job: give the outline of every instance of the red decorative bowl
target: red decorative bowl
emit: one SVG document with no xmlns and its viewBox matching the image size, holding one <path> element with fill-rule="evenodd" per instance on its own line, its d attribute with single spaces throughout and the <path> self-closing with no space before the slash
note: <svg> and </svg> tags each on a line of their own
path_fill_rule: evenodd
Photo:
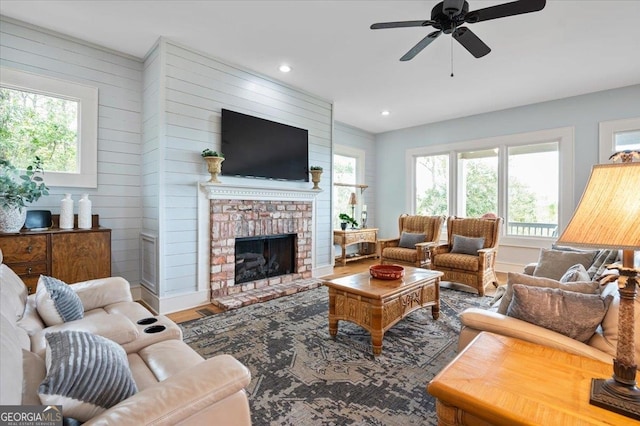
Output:
<svg viewBox="0 0 640 426">
<path fill-rule="evenodd" d="M 396 280 L 402 278 L 404 275 L 404 267 L 397 265 L 373 265 L 369 268 L 371 276 L 378 279 L 391 280 Z"/>
</svg>

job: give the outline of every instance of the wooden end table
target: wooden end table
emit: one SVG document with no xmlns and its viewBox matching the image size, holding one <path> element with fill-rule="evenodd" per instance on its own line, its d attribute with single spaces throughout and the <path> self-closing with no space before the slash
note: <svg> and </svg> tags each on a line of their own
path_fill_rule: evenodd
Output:
<svg viewBox="0 0 640 426">
<path fill-rule="evenodd" d="M 485 332 L 479 335 L 447 366 L 429 383 L 427 389 L 430 394 L 437 398 L 436 409 L 440 426 L 468 425 L 625 425 L 638 424 L 638 422 L 610 411 L 589 404 L 591 378 L 609 378 L 612 374 L 612 365 L 578 355 L 504 336 Z"/>
<path fill-rule="evenodd" d="M 431 306 L 433 319 L 438 319 L 440 310 L 439 283 L 442 272 L 406 266 L 404 279 L 394 280 L 384 280 L 372 278 L 368 271 L 322 282 L 328 287 L 329 299 L 329 333 L 334 338 L 337 333 L 339 320 L 346 320 L 359 325 L 371 333 L 373 353 L 377 355 L 381 353 L 383 336 L 386 331 L 407 315 L 417 309 L 424 307 Z"/>
<path fill-rule="evenodd" d="M 333 230 L 333 243 L 340 246 L 342 251 L 341 256 L 336 257 L 336 261 L 339 261 L 344 267 L 347 262 L 362 259 L 377 257 L 377 228 L 363 228 L 359 229 Z M 363 252 L 359 252 L 356 256 L 347 257 L 346 250 L 347 246 L 358 244 L 361 248 L 366 245 L 367 249 Z"/>
</svg>

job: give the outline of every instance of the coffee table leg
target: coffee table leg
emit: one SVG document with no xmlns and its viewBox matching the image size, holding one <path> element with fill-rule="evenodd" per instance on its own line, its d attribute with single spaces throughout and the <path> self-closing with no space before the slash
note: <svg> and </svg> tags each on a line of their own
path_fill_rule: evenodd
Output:
<svg viewBox="0 0 640 426">
<path fill-rule="evenodd" d="M 383 345 L 382 344 L 383 337 L 383 333 L 373 332 L 372 331 L 371 336 L 373 351 L 374 355 L 378 355 L 381 354 Z"/>
<path fill-rule="evenodd" d="M 335 289 L 329 288 L 329 313 L 328 317 L 329 329 L 329 333 L 331 337 L 335 337 L 337 335 L 338 325 L 338 321 L 335 317 L 336 294 Z"/>
<path fill-rule="evenodd" d="M 439 304 L 437 304 L 432 306 L 432 316 L 434 320 L 437 320 L 439 317 L 440 311 Z"/>
</svg>

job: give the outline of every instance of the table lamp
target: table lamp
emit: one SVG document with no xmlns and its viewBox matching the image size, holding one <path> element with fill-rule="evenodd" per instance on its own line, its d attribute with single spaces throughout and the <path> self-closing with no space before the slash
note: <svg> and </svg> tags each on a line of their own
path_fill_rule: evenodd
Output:
<svg viewBox="0 0 640 426">
<path fill-rule="evenodd" d="M 355 221 L 355 206 L 357 205 L 357 201 L 355 192 L 352 192 L 349 199 L 349 203 L 351 206 L 352 213 L 351 216 Z M 354 227 L 352 224 L 352 228 Z"/>
<path fill-rule="evenodd" d="M 640 157 L 640 153 L 627 151 L 615 154 L 610 158 L 626 161 L 622 163 L 597 165 L 593 167 L 589 181 L 570 222 L 556 243 L 564 245 L 623 250 L 623 264 L 609 267 L 619 271 L 618 285 L 620 297 L 618 328 L 618 340 L 613 367 L 613 376 L 608 379 L 592 378 L 590 397 L 590 403 L 625 416 L 640 420 L 640 390 L 636 385 L 636 376 L 634 314 L 634 305 L 638 287 L 640 270 L 634 269 L 634 250 L 640 250 L 640 162 L 632 162 L 634 157 Z"/>
</svg>

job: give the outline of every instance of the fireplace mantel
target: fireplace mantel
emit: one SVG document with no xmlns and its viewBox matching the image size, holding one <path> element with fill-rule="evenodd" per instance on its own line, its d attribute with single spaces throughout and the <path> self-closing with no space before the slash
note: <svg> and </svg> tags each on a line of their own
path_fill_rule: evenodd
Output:
<svg viewBox="0 0 640 426">
<path fill-rule="evenodd" d="M 200 182 L 200 187 L 207 199 L 261 200 L 304 201 L 313 201 L 321 191 L 301 188 L 291 188 L 283 189 L 264 186 L 254 186 L 231 184 L 217 184 L 206 182 Z"/>
</svg>

